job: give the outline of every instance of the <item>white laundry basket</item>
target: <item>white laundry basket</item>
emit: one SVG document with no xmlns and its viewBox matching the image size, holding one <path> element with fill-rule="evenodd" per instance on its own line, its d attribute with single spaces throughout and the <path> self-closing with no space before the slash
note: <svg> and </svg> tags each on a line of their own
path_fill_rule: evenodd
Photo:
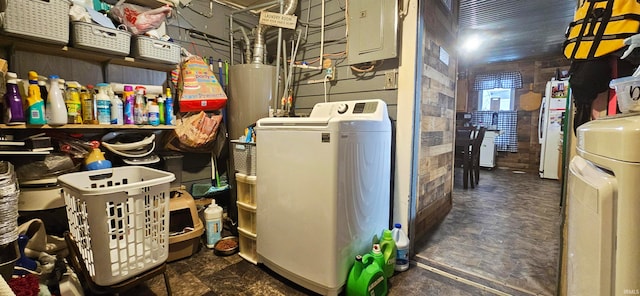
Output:
<svg viewBox="0 0 640 296">
<path fill-rule="evenodd" d="M 176 179 L 172 173 L 139 166 L 128 166 L 109 169 L 71 173 L 58 177 L 58 181 L 61 186 L 67 209 L 69 227 L 88 270 L 94 282 L 99 285 L 112 285 L 151 269 L 165 262 L 168 256 L 168 250 L 170 182 Z"/>
</svg>

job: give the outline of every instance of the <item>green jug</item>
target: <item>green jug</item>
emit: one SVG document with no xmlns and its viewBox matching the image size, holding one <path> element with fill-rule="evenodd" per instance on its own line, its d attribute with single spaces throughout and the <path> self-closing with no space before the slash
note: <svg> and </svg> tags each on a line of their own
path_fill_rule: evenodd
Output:
<svg viewBox="0 0 640 296">
<path fill-rule="evenodd" d="M 383 296 L 387 295 L 387 281 L 380 266 L 374 261 L 374 257 L 370 254 L 365 254 L 364 256 L 356 255 L 354 264 L 348 276 L 346 287 L 346 296 L 369 296 L 367 295 Z"/>
<path fill-rule="evenodd" d="M 384 258 L 384 264 L 382 267 L 384 274 L 387 279 L 393 276 L 395 268 L 397 255 L 397 247 L 394 239 L 391 230 L 385 229 L 383 232 L 381 241 L 380 242 L 380 247 L 382 254 Z"/>
</svg>

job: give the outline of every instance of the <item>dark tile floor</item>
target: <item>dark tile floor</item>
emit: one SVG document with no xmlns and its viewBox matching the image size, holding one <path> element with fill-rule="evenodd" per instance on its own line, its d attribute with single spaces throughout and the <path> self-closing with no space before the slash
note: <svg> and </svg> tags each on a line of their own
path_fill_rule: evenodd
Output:
<svg viewBox="0 0 640 296">
<path fill-rule="evenodd" d="M 515 173 L 510 170 L 497 169 L 492 171 L 481 171 L 480 184 L 476 189 L 461 189 L 460 175 L 456 170 L 454 190 L 453 209 L 441 224 L 431 232 L 425 241 L 418 244 L 416 260 L 432 266 L 437 266 L 454 274 L 468 278 L 475 278 L 478 282 L 515 294 L 554 295 L 556 290 L 560 237 L 560 192 L 561 186 L 560 181 L 541 179 L 534 173 Z"/>
<path fill-rule="evenodd" d="M 542 180 L 535 174 L 516 174 L 509 170 L 481 171 L 480 186 L 475 189 L 462 189 L 457 169 L 454 190 L 454 206 L 452 211 L 427 240 L 416 245 L 416 255 L 409 270 L 395 275 L 390 280 L 390 295 L 553 295 L 555 291 L 560 216 L 559 211 L 560 185 L 558 181 Z M 168 269 L 173 295 L 308 295 L 313 293 L 284 279 L 261 265 L 256 266 L 235 255 L 227 257 L 216 257 L 212 251 L 204 248 L 191 257 L 170 263 Z M 159 276 L 130 291 L 127 295 L 166 295 L 163 278 Z M 304 258 L 291 258 L 298 261 Z"/>
</svg>

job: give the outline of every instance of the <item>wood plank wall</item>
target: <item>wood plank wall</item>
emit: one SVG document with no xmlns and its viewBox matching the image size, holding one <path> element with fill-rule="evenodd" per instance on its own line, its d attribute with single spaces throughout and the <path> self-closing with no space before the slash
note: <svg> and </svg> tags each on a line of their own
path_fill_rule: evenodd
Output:
<svg viewBox="0 0 640 296">
<path fill-rule="evenodd" d="M 477 110 L 478 106 L 478 91 L 471 90 L 475 76 L 479 74 L 488 73 L 494 73 L 508 71 L 518 71 L 522 74 L 523 84 L 523 88 L 516 90 L 515 94 L 516 98 L 515 102 L 515 106 L 519 106 L 519 97 L 529 91 L 529 85 L 533 82 L 533 91 L 544 95 L 546 83 L 554 76 L 557 69 L 562 70 L 569 70 L 570 62 L 560 55 L 533 58 L 510 62 L 495 63 L 477 66 L 468 69 L 469 77 L 469 86 L 467 108 L 469 112 Z M 503 152 L 499 152 L 497 156 L 497 166 L 512 169 L 535 172 L 539 170 L 540 151 L 541 147 L 538 141 L 537 133 L 538 129 L 539 110 L 529 111 L 518 110 L 518 153 Z"/>
<path fill-rule="evenodd" d="M 419 166 L 416 202 L 415 239 L 420 241 L 432 227 L 444 219 L 452 207 L 453 167 L 453 150 L 455 110 L 456 106 L 455 97 L 457 65 L 457 57 L 455 45 L 455 39 L 457 27 L 457 1 L 453 1 L 453 11 L 449 11 L 440 0 L 428 0 L 421 8 L 420 13 L 423 23 L 422 33 L 424 37 L 421 47 L 422 63 L 421 89 L 420 122 Z M 440 58 L 441 48 L 449 53 L 448 64 L 444 63 Z"/>
</svg>

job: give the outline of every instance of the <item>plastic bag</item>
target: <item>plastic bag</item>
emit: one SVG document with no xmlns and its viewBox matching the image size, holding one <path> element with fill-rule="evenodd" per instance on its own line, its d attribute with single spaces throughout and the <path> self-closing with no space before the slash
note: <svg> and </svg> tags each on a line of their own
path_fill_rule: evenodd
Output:
<svg viewBox="0 0 640 296">
<path fill-rule="evenodd" d="M 165 139 L 165 147 L 170 150 L 183 152 L 204 153 L 210 153 L 216 147 L 217 137 L 222 121 L 222 114 L 208 114 L 202 111 L 197 114 L 190 115 L 176 121 L 176 127 Z"/>
<path fill-rule="evenodd" d="M 167 5 L 155 9 L 151 9 L 133 4 L 121 3 L 114 5 L 110 11 L 111 17 L 118 22 L 126 26 L 129 31 L 137 35 L 142 35 L 151 30 L 156 29 L 161 25 L 170 14 L 172 9 Z"/>
<path fill-rule="evenodd" d="M 195 56 L 189 56 L 181 65 L 181 71 L 178 80 L 178 90 L 179 112 L 218 110 L 226 106 L 227 97 L 215 76 L 207 64 L 205 64 L 202 58 Z"/>
</svg>

